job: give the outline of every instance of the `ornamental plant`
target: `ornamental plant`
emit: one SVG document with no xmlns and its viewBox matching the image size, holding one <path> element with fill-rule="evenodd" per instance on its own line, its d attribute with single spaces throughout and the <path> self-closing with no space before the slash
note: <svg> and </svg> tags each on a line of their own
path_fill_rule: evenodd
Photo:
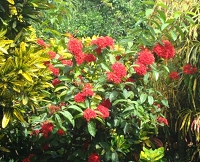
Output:
<svg viewBox="0 0 200 162">
<path fill-rule="evenodd" d="M 115 162 L 120 161 L 139 161 L 140 153 L 144 147 L 155 149 L 164 146 L 158 136 L 158 130 L 164 127 L 168 127 L 168 123 L 163 114 L 163 109 L 168 108 L 168 102 L 159 92 L 147 86 L 150 77 L 154 77 L 158 79 L 155 71 L 160 67 L 154 60 L 156 53 L 153 52 L 153 47 L 156 43 L 152 44 L 152 48 L 144 49 L 125 49 L 120 44 L 116 44 L 114 40 L 108 36 L 93 37 L 91 38 L 76 38 L 72 37 L 60 39 L 50 39 L 48 43 L 37 39 L 37 43 L 43 48 L 45 48 L 50 58 L 49 62 L 44 61 L 44 65 L 48 68 L 51 75 L 53 88 L 47 88 L 48 94 L 45 99 L 49 101 L 48 104 L 43 103 L 42 108 L 38 109 L 37 113 L 27 117 L 27 122 L 19 123 L 14 121 L 9 125 L 14 128 L 14 134 L 10 134 L 8 130 L 3 130 L 5 135 L 9 135 L 10 138 L 9 145 L 19 155 L 14 157 L 14 153 L 4 153 L 4 159 L 11 157 L 16 160 L 24 160 L 31 154 L 34 154 L 34 160 L 53 161 L 66 159 L 68 161 L 111 161 Z M 142 54 L 145 54 L 149 61 L 143 63 Z M 18 142 L 20 143 L 20 148 L 16 147 Z M 23 134 L 21 138 L 18 134 Z M 15 138 L 19 139 L 15 142 Z M 18 129 L 22 130 L 19 133 Z"/>
</svg>

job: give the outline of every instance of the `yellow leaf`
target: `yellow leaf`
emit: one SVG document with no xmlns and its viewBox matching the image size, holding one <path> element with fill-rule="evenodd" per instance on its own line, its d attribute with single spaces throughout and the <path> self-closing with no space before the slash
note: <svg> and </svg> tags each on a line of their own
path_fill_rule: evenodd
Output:
<svg viewBox="0 0 200 162">
<path fill-rule="evenodd" d="M 21 122 L 25 122 L 24 118 L 23 117 L 20 112 L 19 112 L 15 109 L 13 113 L 14 113 L 14 114 Z"/>
<path fill-rule="evenodd" d="M 1 51 L 6 54 L 8 54 L 7 50 L 3 49 L 5 48 L 0 47 L 0 51 Z"/>
<path fill-rule="evenodd" d="M 34 7 L 38 7 L 38 5 L 32 2 L 31 3 Z"/>
<path fill-rule="evenodd" d="M 27 96 L 23 96 L 22 99 L 23 106 L 24 104 L 25 106 L 28 102 L 28 97 Z"/>
<path fill-rule="evenodd" d="M 4 137 L 5 134 L 1 134 L 0 137 L 0 139 Z"/>
<path fill-rule="evenodd" d="M 40 68 L 45 68 L 47 67 L 43 64 L 38 64 L 40 63 L 34 65 L 37 67 Z M 37 68 L 37 70 L 38 70 L 38 69 Z"/>
<path fill-rule="evenodd" d="M 9 121 L 11 117 L 11 115 L 9 111 L 5 113 L 2 120 L 2 128 L 5 128 L 9 122 Z"/>
<path fill-rule="evenodd" d="M 14 0 L 7 0 L 10 4 L 14 5 L 15 4 Z"/>
<path fill-rule="evenodd" d="M 33 82 L 32 78 L 28 73 L 24 72 L 23 71 L 22 75 L 24 78 L 31 82 Z"/>
<path fill-rule="evenodd" d="M 21 42 L 20 45 L 20 58 L 22 58 L 24 52 L 25 54 L 26 51 L 26 47 L 24 42 Z"/>
<path fill-rule="evenodd" d="M 5 152 L 9 152 L 11 151 L 2 146 L 0 146 L 0 150 Z"/>
</svg>

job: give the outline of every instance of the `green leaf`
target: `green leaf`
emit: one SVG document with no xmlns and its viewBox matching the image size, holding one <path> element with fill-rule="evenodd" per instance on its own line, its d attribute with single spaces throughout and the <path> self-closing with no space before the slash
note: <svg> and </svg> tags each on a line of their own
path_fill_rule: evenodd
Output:
<svg viewBox="0 0 200 162">
<path fill-rule="evenodd" d="M 53 91 L 56 92 L 62 89 L 69 89 L 65 86 L 60 86 L 56 87 L 57 88 Z"/>
<path fill-rule="evenodd" d="M 111 158 L 112 162 L 119 162 L 118 155 L 116 151 L 112 153 Z"/>
<path fill-rule="evenodd" d="M 159 72 L 157 71 L 153 71 L 153 75 L 156 81 L 158 80 L 159 76 Z"/>
<path fill-rule="evenodd" d="M 152 5 L 156 4 L 155 3 L 154 1 L 142 1 L 143 4 Z"/>
<path fill-rule="evenodd" d="M 148 101 L 149 105 L 152 105 L 154 102 L 154 100 L 152 96 L 148 96 Z"/>
<path fill-rule="evenodd" d="M 107 71 L 111 71 L 110 70 L 107 65 L 108 64 L 103 63 L 100 64 L 102 68 L 103 69 Z"/>
<path fill-rule="evenodd" d="M 144 93 L 140 95 L 140 102 L 143 103 L 145 102 L 147 98 L 147 94 Z"/>
<path fill-rule="evenodd" d="M 170 25 L 169 23 L 164 23 L 163 25 L 162 23 L 161 30 L 162 32 L 166 27 Z"/>
<path fill-rule="evenodd" d="M 132 111 L 136 108 L 132 105 L 126 108 L 125 109 L 124 111 L 123 109 L 123 113 L 128 111 Z"/>
<path fill-rule="evenodd" d="M 79 107 L 75 105 L 69 105 L 71 106 L 67 107 L 67 109 L 71 109 L 81 112 L 79 113 L 83 113 L 83 110 Z"/>
<path fill-rule="evenodd" d="M 112 64 L 114 64 L 116 61 L 116 59 L 113 54 L 109 54 L 109 59 Z"/>
<path fill-rule="evenodd" d="M 177 34 L 172 30 L 170 30 L 170 34 L 173 40 L 175 41 L 177 38 Z"/>
<path fill-rule="evenodd" d="M 165 22 L 166 20 L 166 16 L 164 12 L 160 10 L 157 10 L 158 14 L 159 12 L 160 17 L 162 20 L 162 22 Z"/>
<path fill-rule="evenodd" d="M 145 13 L 146 17 L 150 16 L 153 12 L 155 10 L 151 9 L 146 9 Z"/>
<path fill-rule="evenodd" d="M 55 114 L 55 117 L 60 128 L 61 128 L 65 131 L 67 130 L 65 129 L 67 128 L 63 127 L 61 118 L 60 117 L 58 114 Z"/>
<path fill-rule="evenodd" d="M 96 131 L 96 123 L 92 121 L 91 121 L 87 123 L 88 132 L 89 132 L 91 136 L 95 137 L 97 129 Z"/>
<path fill-rule="evenodd" d="M 169 107 L 168 100 L 164 99 L 162 100 L 161 101 L 161 102 L 164 106 Z"/>
<path fill-rule="evenodd" d="M 72 125 L 74 126 L 74 120 L 72 115 L 70 115 L 72 114 L 67 111 L 59 111 L 59 113 L 61 113 L 65 118 L 69 120 Z"/>
</svg>

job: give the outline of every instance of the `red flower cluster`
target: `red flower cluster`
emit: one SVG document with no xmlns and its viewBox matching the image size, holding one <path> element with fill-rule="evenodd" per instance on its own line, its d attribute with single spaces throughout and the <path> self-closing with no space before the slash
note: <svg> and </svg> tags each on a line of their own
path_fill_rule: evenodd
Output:
<svg viewBox="0 0 200 162">
<path fill-rule="evenodd" d="M 60 75 L 59 74 L 59 68 L 55 68 L 52 64 L 49 64 L 48 67 L 51 72 L 56 76 Z"/>
<path fill-rule="evenodd" d="M 76 94 L 74 98 L 75 102 L 84 102 L 86 98 L 86 97 L 91 96 L 95 95 L 94 94 L 94 92 L 93 92 L 91 84 L 87 83 L 83 86 L 85 87 L 83 88 L 82 92 L 80 92 L 77 94 Z"/>
<path fill-rule="evenodd" d="M 82 92 L 78 92 L 80 93 L 77 93 L 74 97 L 75 102 L 80 103 L 80 102 L 84 102 L 86 98 L 84 94 Z"/>
<path fill-rule="evenodd" d="M 139 75 L 142 76 L 144 76 L 147 72 L 145 65 L 139 62 L 134 63 L 136 64 L 140 67 L 134 67 L 135 72 Z"/>
<path fill-rule="evenodd" d="M 183 73 L 188 74 L 195 74 L 197 72 L 197 68 L 193 66 L 190 64 L 186 64 L 183 68 Z"/>
<path fill-rule="evenodd" d="M 114 63 L 111 67 L 111 68 L 113 72 L 107 72 L 107 80 L 110 81 L 114 82 L 114 83 L 118 84 L 120 83 L 122 78 L 126 76 L 127 70 L 126 72 L 126 67 L 121 63 L 119 62 Z"/>
<path fill-rule="evenodd" d="M 111 72 L 107 72 L 106 75 L 107 73 L 107 80 L 115 83 L 118 84 L 121 82 L 121 78 L 118 77 L 115 73 Z"/>
<path fill-rule="evenodd" d="M 109 117 L 110 113 L 109 115 L 109 109 L 106 107 L 102 105 L 99 105 L 97 108 L 98 111 L 102 113 L 102 115 L 99 115 L 104 118 L 104 119 Z"/>
<path fill-rule="evenodd" d="M 153 64 L 155 60 L 154 56 L 151 52 L 151 51 L 145 48 L 145 49 L 142 50 L 139 54 L 138 58 L 138 62 L 139 62 L 145 65 L 145 66 Z"/>
<path fill-rule="evenodd" d="M 40 132 L 40 130 L 34 130 L 29 134 L 32 135 L 38 136 L 38 135 Z"/>
<path fill-rule="evenodd" d="M 54 126 L 53 125 L 53 124 L 48 121 L 46 121 L 42 123 L 41 126 L 41 132 L 42 132 L 44 137 L 47 138 L 49 137 L 49 133 L 52 132 Z"/>
<path fill-rule="evenodd" d="M 78 65 L 81 65 L 85 60 L 85 54 L 82 52 L 78 53 L 80 54 L 75 55 L 75 59 Z"/>
<path fill-rule="evenodd" d="M 95 62 L 96 61 L 96 57 L 92 54 L 85 54 L 84 59 L 84 61 L 88 63 L 91 62 Z"/>
<path fill-rule="evenodd" d="M 71 38 L 68 43 L 67 45 L 68 49 L 72 54 L 77 55 L 82 52 L 82 50 L 83 46 L 81 41 L 75 38 Z"/>
<path fill-rule="evenodd" d="M 89 156 L 88 161 L 89 162 L 100 162 L 100 156 L 98 154 L 94 153 L 93 153 Z"/>
<path fill-rule="evenodd" d="M 131 78 L 127 78 L 126 82 L 135 82 L 135 80 L 134 79 L 130 77 Z"/>
<path fill-rule="evenodd" d="M 169 74 L 169 78 L 172 80 L 176 80 L 180 79 L 180 77 L 178 73 L 179 72 L 174 71 Z"/>
<path fill-rule="evenodd" d="M 36 156 L 34 154 L 30 154 L 27 158 L 23 159 L 22 162 L 31 162 L 31 157 Z"/>
<path fill-rule="evenodd" d="M 68 50 L 73 54 L 74 54 L 76 61 L 78 65 L 82 64 L 84 61 L 85 55 L 82 51 L 83 46 L 81 41 L 75 38 L 71 38 L 68 43 L 67 46 L 68 46 Z"/>
<path fill-rule="evenodd" d="M 56 53 L 52 51 L 51 51 L 47 52 L 47 53 L 51 59 L 54 59 L 56 57 Z"/>
<path fill-rule="evenodd" d="M 44 47 L 45 49 L 47 47 L 46 43 L 41 39 L 37 39 L 37 44 L 39 44 L 39 45 Z"/>
<path fill-rule="evenodd" d="M 65 133 L 63 129 L 58 129 L 57 133 L 59 136 L 63 136 Z"/>
<path fill-rule="evenodd" d="M 92 41 L 91 44 L 93 44 L 97 46 L 98 48 L 103 49 L 107 47 L 113 47 L 114 45 L 114 41 L 111 37 L 107 36 L 103 37 L 103 36 L 99 37 L 97 39 Z"/>
<path fill-rule="evenodd" d="M 61 82 L 58 78 L 54 78 L 52 81 L 52 84 L 55 88 L 56 85 L 61 83 Z"/>
<path fill-rule="evenodd" d="M 61 109 L 60 108 L 59 106 L 51 105 L 48 107 L 50 114 L 53 114 Z"/>
<path fill-rule="evenodd" d="M 87 97 L 88 96 L 93 96 L 94 94 L 94 92 L 93 92 L 91 84 L 87 83 L 84 85 L 84 87 L 82 91 L 83 95 Z"/>
<path fill-rule="evenodd" d="M 109 99 L 103 99 L 101 103 L 102 106 L 109 108 L 113 105 L 112 104 Z"/>
<path fill-rule="evenodd" d="M 168 123 L 167 119 L 162 117 L 158 117 L 157 120 L 158 122 L 162 124 L 163 122 L 164 125 L 168 125 Z"/>
<path fill-rule="evenodd" d="M 64 65 L 68 66 L 72 66 L 73 64 L 74 63 L 70 60 L 61 60 L 61 63 Z"/>
<path fill-rule="evenodd" d="M 119 62 L 114 63 L 111 67 L 112 71 L 113 69 L 113 73 L 114 73 L 120 78 L 122 78 L 126 76 L 127 70 L 126 72 L 126 67 L 121 63 Z"/>
<path fill-rule="evenodd" d="M 154 52 L 160 57 L 164 59 L 168 60 L 174 57 L 175 53 L 175 50 L 171 43 L 167 40 L 164 40 L 162 41 L 163 45 L 159 43 L 156 44 L 153 48 L 153 52 Z"/>
<path fill-rule="evenodd" d="M 48 143 L 42 146 L 42 147 L 44 151 L 47 151 L 49 149 L 50 145 Z"/>
<path fill-rule="evenodd" d="M 96 117 L 96 112 L 93 110 L 89 108 L 85 109 L 87 110 L 84 110 L 83 116 L 89 123 L 90 119 L 92 119 Z"/>
</svg>

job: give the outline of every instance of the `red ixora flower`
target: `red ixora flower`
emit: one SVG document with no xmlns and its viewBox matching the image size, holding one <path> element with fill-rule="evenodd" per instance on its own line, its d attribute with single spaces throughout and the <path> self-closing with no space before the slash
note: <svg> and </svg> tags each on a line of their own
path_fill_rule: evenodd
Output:
<svg viewBox="0 0 200 162">
<path fill-rule="evenodd" d="M 87 97 L 88 96 L 93 96 L 94 94 L 94 92 L 93 92 L 91 84 L 87 83 L 86 85 L 85 83 L 83 90 L 82 89 L 82 94 Z"/>
<path fill-rule="evenodd" d="M 139 62 L 134 63 L 138 65 L 138 67 L 134 67 L 134 69 L 136 73 L 137 74 L 141 76 L 145 75 L 147 72 L 145 65 Z"/>
<path fill-rule="evenodd" d="M 114 42 L 113 38 L 112 38 L 108 36 L 104 36 L 106 37 L 100 36 L 102 37 L 98 37 L 97 39 L 91 41 L 91 44 L 93 44 L 97 46 L 97 48 L 102 49 L 107 48 L 105 47 L 109 47 L 113 48 L 114 46 Z"/>
<path fill-rule="evenodd" d="M 32 135 L 38 136 L 38 135 L 40 132 L 40 130 L 34 130 L 29 134 Z"/>
<path fill-rule="evenodd" d="M 193 66 L 190 64 L 185 64 L 187 65 L 183 66 L 183 73 L 186 74 L 195 74 L 197 72 L 197 68 Z"/>
<path fill-rule="evenodd" d="M 51 59 L 54 59 L 56 57 L 56 53 L 52 51 L 51 51 L 47 52 L 47 53 Z"/>
<path fill-rule="evenodd" d="M 77 55 L 82 52 L 83 45 L 82 44 L 81 40 L 79 40 L 75 38 L 70 38 L 70 39 L 67 45 L 68 49 L 72 54 Z"/>
<path fill-rule="evenodd" d="M 153 48 L 153 52 L 154 52 L 160 57 L 164 59 L 168 60 L 174 57 L 175 53 L 175 50 L 171 43 L 167 40 L 164 40 L 162 41 L 163 45 L 159 43 L 156 44 Z"/>
<path fill-rule="evenodd" d="M 59 106 L 51 105 L 48 107 L 50 114 L 53 114 L 61 109 L 60 108 Z"/>
<path fill-rule="evenodd" d="M 88 158 L 88 162 L 100 162 L 100 156 L 96 153 L 92 153 Z"/>
<path fill-rule="evenodd" d="M 155 60 L 154 56 L 151 52 L 151 51 L 146 48 L 144 49 L 140 52 L 139 51 L 138 61 L 146 66 L 149 65 L 153 64 Z"/>
<path fill-rule="evenodd" d="M 90 119 L 92 119 L 96 117 L 96 112 L 93 110 L 89 108 L 85 109 L 87 110 L 84 110 L 83 116 L 89 123 Z"/>
<path fill-rule="evenodd" d="M 22 162 L 31 162 L 31 157 L 36 156 L 34 154 L 30 154 L 27 158 L 23 159 Z"/>
<path fill-rule="evenodd" d="M 88 63 L 91 62 L 95 62 L 96 61 L 96 57 L 92 54 L 85 54 L 84 61 Z"/>
<path fill-rule="evenodd" d="M 48 143 L 42 146 L 42 147 L 44 151 L 47 151 L 49 149 L 50 145 Z"/>
<path fill-rule="evenodd" d="M 37 44 L 39 44 L 39 45 L 44 47 L 45 49 L 47 45 L 46 44 L 43 40 L 39 38 L 38 40 L 37 38 Z"/>
<path fill-rule="evenodd" d="M 84 61 L 85 57 L 85 54 L 81 52 L 79 53 L 75 56 L 76 63 L 79 65 L 81 65 L 85 60 Z"/>
<path fill-rule="evenodd" d="M 85 96 L 83 93 L 79 92 L 80 93 L 77 93 L 74 97 L 75 102 L 80 103 L 80 102 L 84 102 L 86 97 Z"/>
<path fill-rule="evenodd" d="M 121 82 L 121 78 L 119 76 L 112 72 L 107 72 L 106 74 L 107 80 L 115 83 L 118 84 Z"/>
<path fill-rule="evenodd" d="M 48 121 L 46 121 L 42 123 L 41 126 L 41 132 L 42 132 L 44 137 L 47 138 L 49 137 L 49 133 L 52 132 L 53 128 L 54 127 L 52 123 Z"/>
<path fill-rule="evenodd" d="M 59 136 L 63 136 L 65 133 L 66 132 L 62 129 L 58 129 L 57 133 Z"/>
<path fill-rule="evenodd" d="M 104 118 L 104 119 L 109 117 L 110 113 L 109 115 L 109 109 L 106 107 L 102 105 L 98 105 L 97 110 L 103 114 L 101 115 L 100 116 Z"/>
<path fill-rule="evenodd" d="M 120 78 L 122 78 L 126 76 L 127 70 L 126 72 L 126 67 L 121 63 L 119 62 L 114 63 L 111 67 L 112 71 Z"/>
<path fill-rule="evenodd" d="M 52 84 L 55 88 L 56 85 L 61 83 L 61 82 L 58 78 L 54 78 L 52 81 Z"/>
<path fill-rule="evenodd" d="M 180 77 L 178 73 L 179 72 L 174 71 L 169 74 L 169 78 L 172 80 L 176 80 L 180 79 Z"/>
<path fill-rule="evenodd" d="M 109 108 L 113 105 L 112 104 L 109 99 L 103 99 L 101 103 L 102 106 Z"/>
<path fill-rule="evenodd" d="M 168 125 L 168 120 L 165 118 L 159 116 L 157 119 L 158 122 L 165 125 Z"/>
<path fill-rule="evenodd" d="M 48 67 L 51 72 L 56 76 L 60 75 L 59 74 L 59 68 L 55 68 L 52 64 L 49 64 Z"/>
<path fill-rule="evenodd" d="M 60 62 L 64 65 L 68 66 L 72 66 L 73 64 L 74 63 L 70 60 L 61 60 Z"/>
</svg>

